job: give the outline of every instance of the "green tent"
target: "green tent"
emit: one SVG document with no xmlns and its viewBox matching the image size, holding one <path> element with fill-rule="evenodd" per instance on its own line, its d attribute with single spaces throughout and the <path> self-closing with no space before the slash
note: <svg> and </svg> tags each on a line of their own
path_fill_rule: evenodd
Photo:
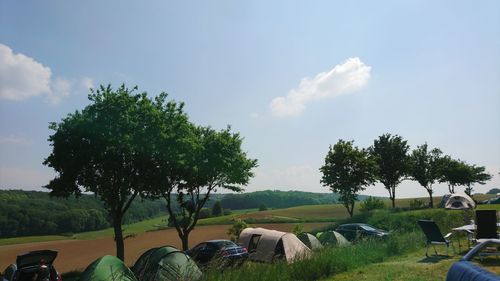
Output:
<svg viewBox="0 0 500 281">
<path fill-rule="evenodd" d="M 313 235 L 309 233 L 304 232 L 297 235 L 297 239 L 298 237 L 308 248 L 312 250 L 319 249 L 323 248 L 323 247 L 319 240 Z"/>
<path fill-rule="evenodd" d="M 173 247 L 167 246 L 165 247 L 154 248 L 147 251 L 137 260 L 132 269 L 136 277 L 142 281 L 172 281 L 181 280 L 185 281 L 198 280 L 202 274 L 195 262 L 183 252 Z"/>
<path fill-rule="evenodd" d="M 137 281 L 137 280 L 131 270 L 119 259 L 113 256 L 107 255 L 96 260 L 89 265 L 85 270 L 80 277 L 80 281 Z"/>
<path fill-rule="evenodd" d="M 321 244 L 325 246 L 329 245 L 340 246 L 346 246 L 351 244 L 344 236 L 337 232 L 332 230 L 330 231 L 320 232 L 316 234 L 316 236 L 321 243 Z"/>
</svg>

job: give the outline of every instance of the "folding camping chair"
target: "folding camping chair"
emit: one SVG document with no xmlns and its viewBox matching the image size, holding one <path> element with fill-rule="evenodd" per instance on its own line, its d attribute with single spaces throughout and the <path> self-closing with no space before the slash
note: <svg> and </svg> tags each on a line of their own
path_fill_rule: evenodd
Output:
<svg viewBox="0 0 500 281">
<path fill-rule="evenodd" d="M 476 225 L 475 240 L 479 242 L 478 240 L 483 239 L 498 239 L 497 226 L 497 210 L 476 210 Z"/>
<path fill-rule="evenodd" d="M 446 281 L 496 281 L 500 280 L 499 276 L 475 264 L 470 262 L 475 256 L 480 255 L 482 250 L 488 247 L 493 246 L 500 247 L 500 239 L 486 239 L 477 245 L 471 250 L 459 261 L 453 264 L 450 268 L 447 274 Z"/>
<path fill-rule="evenodd" d="M 436 255 L 438 255 L 437 251 L 434 245 L 436 244 L 441 245 L 446 245 L 447 254 L 448 256 L 448 250 L 450 243 L 453 249 L 453 253 L 455 253 L 455 249 L 453 243 L 448 239 L 453 233 L 449 233 L 443 237 L 439 228 L 435 222 L 431 220 L 418 220 L 418 223 L 425 235 L 427 240 L 426 256 L 428 256 L 428 250 L 430 245 L 432 245 L 434 249 Z"/>
</svg>

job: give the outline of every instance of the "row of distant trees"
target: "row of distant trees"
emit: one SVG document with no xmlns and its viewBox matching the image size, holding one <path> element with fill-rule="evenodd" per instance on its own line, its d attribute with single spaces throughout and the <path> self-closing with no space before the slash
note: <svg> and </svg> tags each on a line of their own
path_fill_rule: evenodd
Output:
<svg viewBox="0 0 500 281">
<path fill-rule="evenodd" d="M 242 149 L 242 137 L 237 133 L 233 133 L 230 127 L 220 130 L 194 124 L 183 110 L 183 104 L 167 100 L 167 94 L 162 93 L 152 100 L 146 93 L 136 93 L 137 88 L 130 89 L 123 85 L 117 89 L 101 86 L 89 95 L 90 104 L 82 110 L 69 114 L 58 123 L 51 123 L 50 128 L 55 132 L 48 138 L 53 150 L 43 163 L 54 169 L 58 175 L 45 187 L 51 190 L 51 195 L 66 197 L 73 195 L 79 196 L 84 192 L 92 192 L 100 198 L 112 221 L 118 258 L 124 259 L 124 242 L 122 226 L 124 216 L 136 198 L 164 198 L 171 223 L 176 228 L 184 250 L 188 249 L 188 236 L 196 225 L 201 211 L 211 194 L 222 188 L 234 191 L 241 191 L 241 186 L 246 184 L 253 175 L 252 170 L 257 164 L 256 159 L 250 159 Z"/>
<path fill-rule="evenodd" d="M 485 167 L 467 163 L 459 159 L 454 159 L 448 155 L 444 155 L 440 149 L 428 147 L 427 143 L 421 145 L 411 151 L 407 141 L 398 135 L 385 134 L 375 139 L 372 146 L 365 148 L 359 148 L 350 141 L 339 140 L 336 144 L 330 147 L 325 159 L 325 163 L 320 169 L 322 176 L 321 183 L 340 195 L 339 201 L 343 203 L 350 215 L 353 215 L 354 205 L 359 192 L 378 182 L 382 183 L 389 194 L 393 208 L 395 207 L 396 189 L 403 180 L 415 180 L 427 191 L 430 201 L 428 206 L 433 207 L 434 183 L 448 183 L 449 193 L 454 193 L 456 187 L 465 186 L 464 192 L 471 196 L 474 184 L 482 184 L 491 179 L 491 175 L 485 172 Z"/>
</svg>

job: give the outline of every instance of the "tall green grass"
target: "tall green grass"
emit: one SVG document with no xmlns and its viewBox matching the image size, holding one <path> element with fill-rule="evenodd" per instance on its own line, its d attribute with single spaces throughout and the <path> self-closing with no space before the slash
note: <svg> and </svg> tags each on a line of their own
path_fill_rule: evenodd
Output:
<svg viewBox="0 0 500 281">
<path fill-rule="evenodd" d="M 218 270 L 208 271 L 204 276 L 204 280 L 246 280 L 250 281 L 257 280 L 265 281 L 296 280 L 316 280 L 363 266 L 372 263 L 381 262 L 390 257 L 398 255 L 415 250 L 423 246 L 424 240 L 420 232 L 412 232 L 408 233 L 396 235 L 386 240 L 366 240 L 348 247 L 329 247 L 314 253 L 311 258 L 302 260 L 289 264 L 282 262 L 271 264 L 247 263 L 241 267 L 222 271 Z"/>
</svg>

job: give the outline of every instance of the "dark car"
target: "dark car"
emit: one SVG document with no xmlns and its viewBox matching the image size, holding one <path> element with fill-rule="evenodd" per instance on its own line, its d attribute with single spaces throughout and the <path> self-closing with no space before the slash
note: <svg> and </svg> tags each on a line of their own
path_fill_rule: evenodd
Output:
<svg viewBox="0 0 500 281">
<path fill-rule="evenodd" d="M 248 258 L 248 253 L 247 249 L 238 245 L 231 241 L 227 240 L 211 240 L 199 244 L 186 252 L 187 256 L 188 255 L 200 265 L 206 265 L 211 262 L 220 262 L 220 265 L 236 265 L 240 264 Z"/>
<path fill-rule="evenodd" d="M 387 231 L 378 229 L 374 227 L 367 224 L 357 223 L 353 223 L 351 224 L 344 224 L 337 227 L 336 231 L 343 235 L 347 240 L 351 241 L 356 240 L 360 238 L 381 238 L 386 237 L 390 234 Z"/>
<path fill-rule="evenodd" d="M 57 256 L 57 252 L 49 250 L 40 250 L 38 251 L 34 251 L 18 256 L 15 263 L 7 267 L 3 273 L 3 281 L 33 281 L 31 280 L 40 281 L 63 281 L 60 275 L 53 266 L 54 261 Z"/>
</svg>

